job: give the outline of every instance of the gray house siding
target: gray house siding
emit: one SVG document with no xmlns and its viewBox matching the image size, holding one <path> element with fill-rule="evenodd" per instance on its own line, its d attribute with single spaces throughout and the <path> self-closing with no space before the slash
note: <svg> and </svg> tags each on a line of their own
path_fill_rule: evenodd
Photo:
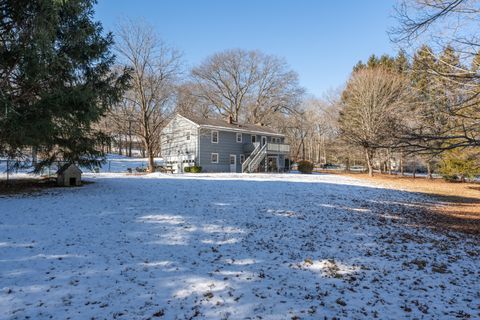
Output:
<svg viewBox="0 0 480 320">
<path fill-rule="evenodd" d="M 230 155 L 236 155 L 236 172 L 241 172 L 240 155 L 243 154 L 243 144 L 247 135 L 250 140 L 250 135 L 242 133 L 242 143 L 236 142 L 236 132 L 218 131 L 219 135 L 218 143 L 211 143 L 211 132 L 217 130 L 204 129 L 200 129 L 200 164 L 202 167 L 202 171 L 207 172 L 230 172 Z M 211 163 L 211 153 L 218 153 L 218 163 Z"/>
<path fill-rule="evenodd" d="M 223 131 L 203 128 L 204 129 L 200 129 L 200 156 L 199 154 L 200 164 L 204 172 L 230 172 L 230 155 L 236 155 L 236 172 L 242 172 L 242 166 L 240 162 L 240 156 L 243 155 L 246 159 L 249 154 L 244 151 L 244 143 L 251 143 L 252 134 L 242 133 L 242 142 L 240 143 L 236 142 L 236 132 Z M 256 134 L 256 141 L 259 143 L 262 136 L 267 137 L 267 142 L 273 142 L 273 139 L 277 139 L 277 137 L 266 135 Z M 218 131 L 219 135 L 219 139 L 218 143 L 211 143 L 211 131 Z M 218 153 L 219 157 L 218 163 L 212 163 L 211 160 L 212 153 Z M 285 159 L 284 155 L 279 155 L 279 162 L 281 168 L 283 166 Z M 278 138 L 280 143 L 284 143 L 284 137 Z"/>
<path fill-rule="evenodd" d="M 197 161 L 198 135 L 197 125 L 182 117 L 175 116 L 162 131 L 161 142 L 161 154 L 165 161 L 170 162 L 192 164 Z M 188 132 L 190 137 L 188 140 Z"/>
</svg>

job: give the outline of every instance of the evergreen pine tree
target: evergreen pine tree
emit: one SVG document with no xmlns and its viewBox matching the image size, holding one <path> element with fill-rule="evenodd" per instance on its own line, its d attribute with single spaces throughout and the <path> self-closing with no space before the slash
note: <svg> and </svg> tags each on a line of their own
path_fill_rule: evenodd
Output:
<svg viewBox="0 0 480 320">
<path fill-rule="evenodd" d="M 85 166 L 97 165 L 102 154 L 98 151 L 97 146 L 106 137 L 92 127 L 101 117 L 109 106 L 119 99 L 128 79 L 127 73 L 120 75 L 113 72 L 114 56 L 110 50 L 114 40 L 111 34 L 104 35 L 100 23 L 93 21 L 93 10 L 94 0 L 0 0 L 0 73 L 0 152 L 13 157 L 25 156 L 25 149 L 35 147 L 42 156 L 36 170 L 57 161 L 73 162 Z"/>
</svg>

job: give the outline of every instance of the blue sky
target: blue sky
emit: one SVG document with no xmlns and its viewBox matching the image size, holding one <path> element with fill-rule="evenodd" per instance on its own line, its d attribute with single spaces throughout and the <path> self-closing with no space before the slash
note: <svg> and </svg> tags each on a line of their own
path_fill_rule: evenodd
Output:
<svg viewBox="0 0 480 320">
<path fill-rule="evenodd" d="M 360 59 L 366 60 L 370 54 L 396 53 L 397 49 L 389 40 L 387 30 L 396 23 L 392 17 L 395 0 L 266 0 L 223 0 L 99 0 L 96 6 L 96 16 L 103 24 L 106 30 L 113 31 L 116 23 L 124 17 L 143 19 L 152 24 L 165 41 L 181 50 L 188 66 L 196 65 L 212 53 L 231 48 L 256 49 L 285 58 L 294 71 L 298 72 L 301 85 L 305 87 L 308 93 L 320 97 L 330 90 L 340 87 L 348 77 L 354 64 Z"/>
</svg>

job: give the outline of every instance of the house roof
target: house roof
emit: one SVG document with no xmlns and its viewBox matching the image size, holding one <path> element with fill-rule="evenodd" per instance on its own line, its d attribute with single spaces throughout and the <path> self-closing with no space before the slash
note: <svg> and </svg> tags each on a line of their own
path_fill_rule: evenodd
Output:
<svg viewBox="0 0 480 320">
<path fill-rule="evenodd" d="M 77 170 L 81 173 L 83 172 L 74 164 L 70 163 L 67 163 L 63 165 L 58 169 L 57 174 L 62 174 L 69 168 L 71 167 L 69 166 L 74 166 L 76 169 Z"/>
<path fill-rule="evenodd" d="M 209 118 L 205 118 L 197 117 L 189 115 L 179 114 L 182 117 L 187 119 L 201 127 L 209 127 L 221 129 L 225 130 L 238 131 L 248 132 L 272 135 L 281 136 L 285 136 L 268 127 L 258 125 L 250 124 L 238 123 L 234 122 L 230 124 L 225 120 L 221 119 Z"/>
</svg>

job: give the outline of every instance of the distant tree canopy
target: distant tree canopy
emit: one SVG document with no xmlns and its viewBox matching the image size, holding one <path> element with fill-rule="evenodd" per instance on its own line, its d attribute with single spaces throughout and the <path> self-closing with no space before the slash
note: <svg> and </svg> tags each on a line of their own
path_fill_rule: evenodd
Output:
<svg viewBox="0 0 480 320">
<path fill-rule="evenodd" d="M 305 90 L 299 86 L 297 73 L 291 70 L 283 59 L 257 51 L 248 51 L 240 49 L 233 49 L 220 52 L 212 55 L 191 71 L 192 84 L 189 88 L 193 89 L 192 94 L 197 97 L 200 104 L 208 106 L 214 112 L 226 116 L 231 115 L 234 121 L 243 120 L 252 123 L 270 123 L 273 119 L 272 115 L 276 113 L 290 113 L 295 112 L 301 102 Z"/>
<path fill-rule="evenodd" d="M 480 42 L 477 31 L 480 12 L 479 2 L 475 0 L 444 0 L 440 1 L 420 0 L 404 0 L 399 2 L 397 9 L 398 27 L 392 30 L 391 35 L 399 43 L 409 47 L 419 42 L 427 42 L 435 46 L 436 50 L 424 45 L 420 47 L 414 57 L 414 80 L 419 91 L 422 103 L 425 107 L 426 114 L 431 114 L 433 110 L 436 116 L 412 131 L 408 138 L 409 144 L 419 149 L 441 152 L 449 149 L 480 147 L 480 86 L 479 53 L 478 49 Z"/>
<path fill-rule="evenodd" d="M 42 156 L 36 170 L 57 160 L 73 162 L 88 166 L 96 164 L 101 155 L 96 146 L 105 136 L 93 129 L 92 124 L 99 120 L 109 106 L 118 100 L 128 79 L 127 74 L 111 72 L 115 57 L 110 51 L 113 41 L 112 34 L 103 35 L 100 23 L 93 21 L 93 0 L 71 0 L 67 1 L 45 0 L 0 0 L 0 154 L 18 158 L 24 156 L 26 148 L 35 148 Z"/>
</svg>

